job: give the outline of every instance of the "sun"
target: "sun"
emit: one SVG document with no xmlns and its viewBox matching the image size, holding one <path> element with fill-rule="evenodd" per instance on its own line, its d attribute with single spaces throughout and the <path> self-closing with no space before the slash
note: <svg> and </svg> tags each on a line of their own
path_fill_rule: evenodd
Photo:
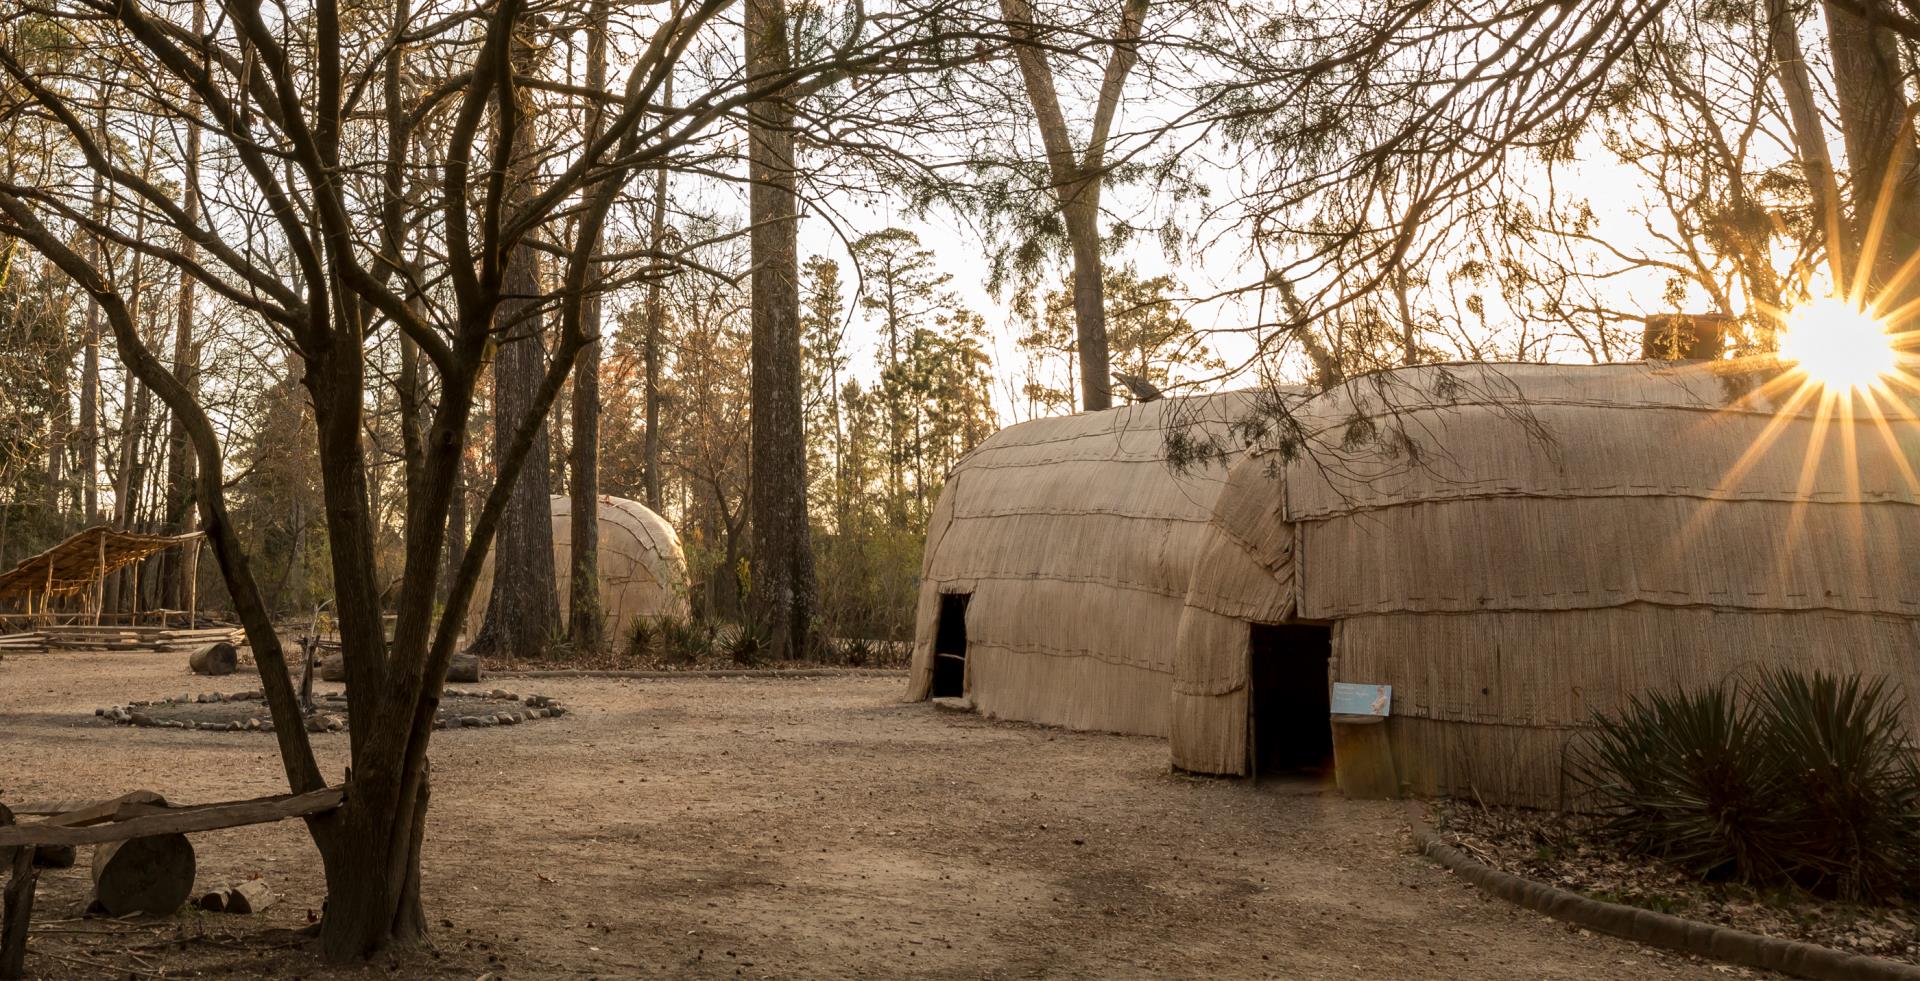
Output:
<svg viewBox="0 0 1920 981">
<path fill-rule="evenodd" d="M 1893 338 L 1878 319 L 1838 298 L 1826 297 L 1799 306 L 1787 313 L 1783 332 L 1778 336 L 1778 353 L 1781 360 L 1792 363 L 1810 382 L 1836 392 L 1867 391 L 1879 385 L 1900 367 Z"/>
</svg>

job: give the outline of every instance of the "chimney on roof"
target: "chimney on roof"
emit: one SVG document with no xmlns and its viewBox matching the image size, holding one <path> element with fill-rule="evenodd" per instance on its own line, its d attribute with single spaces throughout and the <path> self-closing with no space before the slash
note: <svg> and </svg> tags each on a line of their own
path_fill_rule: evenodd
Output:
<svg viewBox="0 0 1920 981">
<path fill-rule="evenodd" d="M 1718 360 L 1725 350 L 1725 339 L 1735 325 L 1735 317 L 1716 313 L 1664 314 L 1648 316 L 1645 320 L 1642 357 L 1647 360 Z"/>
</svg>

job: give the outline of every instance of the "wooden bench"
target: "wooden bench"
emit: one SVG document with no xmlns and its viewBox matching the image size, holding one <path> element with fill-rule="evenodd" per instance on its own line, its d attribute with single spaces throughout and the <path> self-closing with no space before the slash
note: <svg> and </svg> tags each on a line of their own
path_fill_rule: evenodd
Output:
<svg viewBox="0 0 1920 981">
<path fill-rule="evenodd" d="M 17 979 L 24 975 L 25 948 L 38 873 L 33 864 L 35 847 L 45 845 L 107 844 L 163 835 L 179 835 L 302 818 L 339 808 L 348 790 L 344 784 L 300 794 L 277 795 L 241 801 L 171 807 L 157 794 L 142 790 L 103 802 L 63 801 L 28 803 L 11 808 L 12 815 L 46 817 L 42 822 L 0 825 L 0 857 L 14 848 L 10 878 L 0 902 L 0 979 Z"/>
</svg>

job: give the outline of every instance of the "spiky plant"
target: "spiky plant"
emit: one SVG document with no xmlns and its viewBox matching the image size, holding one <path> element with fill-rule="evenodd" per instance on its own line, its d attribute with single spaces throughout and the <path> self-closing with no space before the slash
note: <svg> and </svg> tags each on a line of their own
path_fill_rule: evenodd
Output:
<svg viewBox="0 0 1920 981">
<path fill-rule="evenodd" d="M 1913 891 L 1920 872 L 1920 771 L 1903 717 L 1906 701 L 1881 678 L 1774 670 L 1763 673 L 1752 694 L 1762 717 L 1763 741 L 1784 775 L 1779 827 L 1790 876 L 1805 888 L 1851 900 L 1882 900 Z"/>
<path fill-rule="evenodd" d="M 1575 752 L 1574 778 L 1592 792 L 1610 816 L 1609 825 L 1635 850 L 1669 859 L 1703 878 L 1757 881 L 1778 877 L 1778 769 L 1761 745 L 1762 726 L 1731 685 L 1722 684 L 1696 692 L 1653 692 L 1634 698 L 1619 716 L 1598 715 L 1591 738 Z"/>
</svg>

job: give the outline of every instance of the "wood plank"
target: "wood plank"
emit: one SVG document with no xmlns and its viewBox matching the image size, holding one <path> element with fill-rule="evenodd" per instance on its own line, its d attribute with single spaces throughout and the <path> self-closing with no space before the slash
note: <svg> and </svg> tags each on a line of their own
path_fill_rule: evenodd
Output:
<svg viewBox="0 0 1920 981">
<path fill-rule="evenodd" d="M 137 816 L 89 827 L 57 827 L 48 822 L 0 829 L 0 848 L 16 845 L 58 844 L 95 844 L 160 834 L 184 834 L 281 821 L 323 813 L 339 807 L 345 796 L 345 784 L 296 795 L 280 795 L 241 801 L 159 809 L 144 805 L 130 805 L 142 812 Z"/>
<path fill-rule="evenodd" d="M 16 814 L 53 814 L 45 824 L 70 827 L 83 826 L 118 820 L 117 815 L 129 805 L 157 805 L 164 807 L 166 803 L 162 795 L 146 790 L 137 790 L 113 799 L 55 811 L 36 810 L 40 805 L 30 803 L 14 809 Z"/>
</svg>

